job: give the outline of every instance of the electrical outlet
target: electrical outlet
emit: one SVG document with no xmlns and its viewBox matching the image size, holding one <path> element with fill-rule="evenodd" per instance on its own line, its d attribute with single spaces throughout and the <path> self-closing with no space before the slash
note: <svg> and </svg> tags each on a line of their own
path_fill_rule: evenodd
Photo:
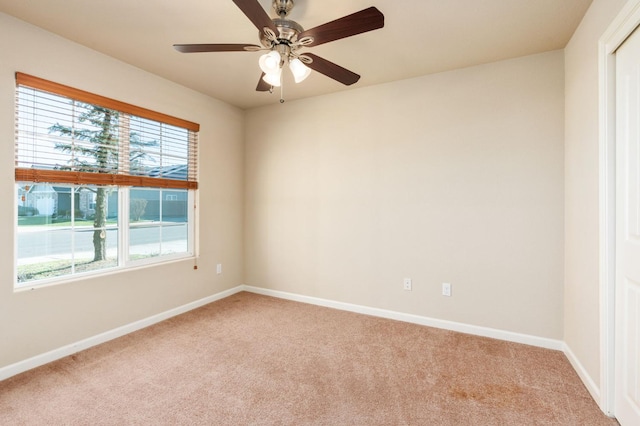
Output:
<svg viewBox="0 0 640 426">
<path fill-rule="evenodd" d="M 404 281 L 403 286 L 404 290 L 411 291 L 412 289 L 412 280 L 409 278 L 405 278 Z"/>
<path fill-rule="evenodd" d="M 217 264 L 216 267 L 216 272 L 217 274 L 221 274 L 222 272 L 222 264 Z"/>
<path fill-rule="evenodd" d="M 442 295 L 447 297 L 451 296 L 451 284 L 449 283 L 442 283 Z"/>
</svg>

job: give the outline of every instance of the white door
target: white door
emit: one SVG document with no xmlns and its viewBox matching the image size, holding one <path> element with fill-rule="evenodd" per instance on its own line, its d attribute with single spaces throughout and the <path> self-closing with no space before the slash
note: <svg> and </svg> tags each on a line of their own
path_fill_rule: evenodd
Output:
<svg viewBox="0 0 640 426">
<path fill-rule="evenodd" d="M 616 381 L 615 414 L 621 426 L 640 425 L 640 30 L 637 29 L 616 52 L 616 152 L 617 156 L 616 197 L 616 311 L 615 376 Z"/>
</svg>

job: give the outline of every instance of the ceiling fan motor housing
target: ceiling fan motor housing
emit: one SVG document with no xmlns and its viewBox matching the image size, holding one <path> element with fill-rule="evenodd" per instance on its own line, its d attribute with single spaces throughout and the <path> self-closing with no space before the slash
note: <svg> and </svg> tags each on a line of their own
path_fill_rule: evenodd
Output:
<svg viewBox="0 0 640 426">
<path fill-rule="evenodd" d="M 270 38 L 268 29 L 260 33 L 260 39 L 263 46 L 270 48 L 280 43 L 289 44 L 294 43 L 297 39 L 298 34 L 304 31 L 302 26 L 295 21 L 284 19 L 272 19 L 273 22 L 278 30 L 278 34 L 275 35 L 275 40 Z"/>
</svg>

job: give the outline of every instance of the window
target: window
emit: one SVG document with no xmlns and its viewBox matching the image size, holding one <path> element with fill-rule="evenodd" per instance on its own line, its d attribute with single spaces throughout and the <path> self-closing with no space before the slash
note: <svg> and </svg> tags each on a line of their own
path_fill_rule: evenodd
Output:
<svg viewBox="0 0 640 426">
<path fill-rule="evenodd" d="M 16 287 L 31 286 L 109 270 L 194 256 L 194 201 L 197 188 L 197 124 L 23 74 L 17 72 L 15 172 L 17 201 L 16 251 Z"/>
</svg>

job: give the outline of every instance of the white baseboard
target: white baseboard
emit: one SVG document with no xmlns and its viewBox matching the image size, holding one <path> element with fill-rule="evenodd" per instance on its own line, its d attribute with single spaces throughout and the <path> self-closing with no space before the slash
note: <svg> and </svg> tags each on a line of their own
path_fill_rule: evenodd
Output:
<svg viewBox="0 0 640 426">
<path fill-rule="evenodd" d="M 600 389 L 596 383 L 588 373 L 584 367 L 580 362 L 571 349 L 565 342 L 563 345 L 563 351 L 574 369 L 587 389 L 594 400 L 600 405 L 601 402 Z"/>
<path fill-rule="evenodd" d="M 563 351 L 566 346 L 563 341 L 490 328 L 437 319 L 416 315 L 382 309 L 324 299 L 285 292 L 244 285 L 240 287 L 245 291 L 295 301 L 342 310 L 401 321 L 438 328 L 518 343 L 550 349 Z"/>
<path fill-rule="evenodd" d="M 30 358 L 4 367 L 0 368 L 0 381 L 26 371 L 32 369 L 92 347 L 144 328 L 175 316 L 182 314 L 210 303 L 232 295 L 243 290 L 243 286 L 239 286 L 234 288 L 230 289 L 152 316 L 114 329 L 62 347 Z"/>
<path fill-rule="evenodd" d="M 382 309 L 279 291 L 244 285 L 236 287 L 152 316 L 82 340 L 7 366 L 0 368 L 0 381 L 15 375 L 122 336 L 237 293 L 243 291 L 347 311 L 454 331 L 550 349 L 564 351 L 572 364 L 594 398 L 598 401 L 599 390 L 565 343 L 562 341 L 485 327 L 477 326 Z"/>
</svg>

